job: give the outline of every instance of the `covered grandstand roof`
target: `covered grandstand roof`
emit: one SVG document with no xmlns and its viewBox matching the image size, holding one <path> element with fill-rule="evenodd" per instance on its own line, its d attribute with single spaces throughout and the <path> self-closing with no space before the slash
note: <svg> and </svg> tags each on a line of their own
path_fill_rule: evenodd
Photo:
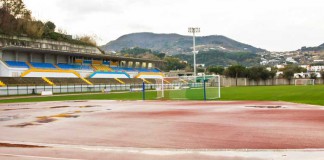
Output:
<svg viewBox="0 0 324 160">
<path fill-rule="evenodd" d="M 82 53 L 67 51 L 61 51 L 48 49 L 32 48 L 33 47 L 20 46 L 8 45 L 10 46 L 6 46 L 2 47 L 2 50 L 5 51 L 19 51 L 24 52 L 41 53 L 45 54 L 44 53 L 61 55 L 65 55 L 67 54 L 73 56 L 79 56 L 97 58 L 107 58 L 107 59 L 120 61 L 121 60 L 129 61 L 148 62 L 154 62 L 165 63 L 165 61 L 161 60 L 144 59 L 140 58 L 135 58 L 119 56 L 110 55 L 102 54 L 96 54 Z"/>
</svg>

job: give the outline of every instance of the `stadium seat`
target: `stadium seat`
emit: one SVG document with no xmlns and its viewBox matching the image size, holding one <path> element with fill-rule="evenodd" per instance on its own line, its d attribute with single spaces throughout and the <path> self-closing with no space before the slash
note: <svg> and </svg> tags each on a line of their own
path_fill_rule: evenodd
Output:
<svg viewBox="0 0 324 160">
<path fill-rule="evenodd" d="M 56 69 L 56 68 L 53 64 L 49 63 L 44 63 L 34 62 L 30 62 L 31 65 L 36 68 L 49 69 Z"/>
<path fill-rule="evenodd" d="M 31 68 L 25 63 L 27 62 L 13 61 L 5 61 L 9 67 L 13 67 L 24 68 Z"/>
<path fill-rule="evenodd" d="M 109 72 L 113 70 L 109 67 L 105 65 L 93 65 L 93 67 L 96 71 L 100 71 Z"/>
<path fill-rule="evenodd" d="M 91 70 L 93 69 L 89 66 L 85 65 L 71 64 L 63 64 L 61 63 L 56 65 L 62 69 L 66 69 L 66 70 L 70 69 L 77 70 Z"/>
</svg>

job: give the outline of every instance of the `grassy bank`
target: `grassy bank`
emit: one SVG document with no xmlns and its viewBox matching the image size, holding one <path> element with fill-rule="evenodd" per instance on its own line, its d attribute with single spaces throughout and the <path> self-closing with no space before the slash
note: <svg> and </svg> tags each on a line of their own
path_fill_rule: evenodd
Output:
<svg viewBox="0 0 324 160">
<path fill-rule="evenodd" d="M 221 89 L 221 100 L 249 100 L 272 101 L 283 101 L 300 103 L 320 105 L 324 106 L 324 85 L 317 85 L 315 86 L 260 86 L 238 87 L 227 87 Z M 142 92 L 135 92 L 131 93 L 127 93 L 121 93 L 99 94 L 91 94 L 83 93 L 79 95 L 64 95 L 45 97 L 38 96 L 25 98 L 21 97 L 16 97 L 13 99 L 8 99 L 0 100 L 0 103 L 21 102 L 27 102 L 50 101 L 77 100 L 142 100 Z M 201 96 L 202 92 L 201 90 L 192 90 L 186 93 L 186 96 L 193 100 L 202 100 L 203 97 Z M 146 92 L 146 99 L 151 100 L 156 99 L 156 92 Z"/>
</svg>

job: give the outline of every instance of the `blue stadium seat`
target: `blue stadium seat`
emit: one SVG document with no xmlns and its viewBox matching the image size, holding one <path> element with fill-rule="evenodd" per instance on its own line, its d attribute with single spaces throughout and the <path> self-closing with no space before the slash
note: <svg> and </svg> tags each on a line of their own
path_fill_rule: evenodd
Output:
<svg viewBox="0 0 324 160">
<path fill-rule="evenodd" d="M 120 67 L 111 67 L 114 71 L 119 72 L 161 72 L 161 71 L 155 68 L 153 69 L 140 68 L 136 68 Z"/>
<path fill-rule="evenodd" d="M 12 67 L 25 68 L 31 68 L 25 63 L 27 62 L 13 61 L 4 61 L 6 62 L 8 66 Z"/>
<path fill-rule="evenodd" d="M 93 69 L 89 66 L 84 65 L 72 64 L 61 64 L 63 63 L 56 65 L 62 69 L 66 69 L 69 70 L 67 69 L 80 70 L 91 70 Z"/>
<path fill-rule="evenodd" d="M 161 71 L 155 68 L 150 70 L 152 71 L 150 72 L 161 72 Z"/>
<path fill-rule="evenodd" d="M 36 68 L 49 69 L 56 69 L 56 68 L 53 64 L 49 63 L 45 63 L 35 62 L 31 62 L 31 65 Z"/>
</svg>

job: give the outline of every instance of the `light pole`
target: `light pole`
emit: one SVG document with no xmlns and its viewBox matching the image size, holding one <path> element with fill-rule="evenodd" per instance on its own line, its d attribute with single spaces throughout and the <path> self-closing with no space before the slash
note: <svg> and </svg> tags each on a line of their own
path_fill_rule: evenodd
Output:
<svg viewBox="0 0 324 160">
<path fill-rule="evenodd" d="M 196 67 L 196 55 L 198 52 L 197 50 L 196 52 L 195 45 L 195 33 L 199 33 L 200 32 L 200 28 L 198 27 L 189 27 L 188 30 L 189 33 L 193 33 L 193 47 L 194 61 L 194 76 L 198 75 L 197 74 Z"/>
</svg>

